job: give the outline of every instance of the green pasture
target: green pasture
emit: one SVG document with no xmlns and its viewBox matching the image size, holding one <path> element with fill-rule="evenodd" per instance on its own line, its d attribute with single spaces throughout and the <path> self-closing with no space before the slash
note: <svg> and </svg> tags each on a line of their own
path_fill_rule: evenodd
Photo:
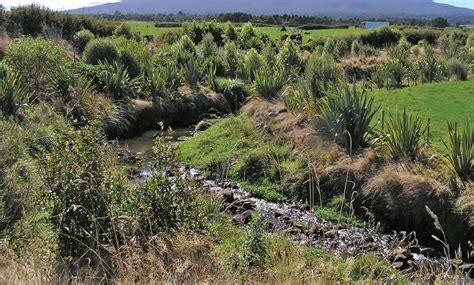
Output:
<svg viewBox="0 0 474 285">
<path fill-rule="evenodd" d="M 386 118 L 391 115 L 395 116 L 403 113 L 404 107 L 410 113 L 421 117 L 426 120 L 431 119 L 431 137 L 434 150 L 438 152 L 445 152 L 442 141 L 447 135 L 447 121 L 463 123 L 468 120 L 474 124 L 474 81 L 467 81 L 465 82 L 446 82 L 431 84 L 427 84 L 393 90 L 375 90 L 371 92 L 375 97 L 375 100 L 386 113 Z"/>
<path fill-rule="evenodd" d="M 127 24 L 131 27 L 133 31 L 140 32 L 141 36 L 150 35 L 156 37 L 166 32 L 173 31 L 178 31 L 182 29 L 181 27 L 155 27 L 155 23 L 154 22 L 134 21 L 128 21 Z"/>
</svg>

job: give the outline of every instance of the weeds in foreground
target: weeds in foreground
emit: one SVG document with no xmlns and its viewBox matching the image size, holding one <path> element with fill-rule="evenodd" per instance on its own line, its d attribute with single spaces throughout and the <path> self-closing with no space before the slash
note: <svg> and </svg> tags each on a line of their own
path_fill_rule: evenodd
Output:
<svg viewBox="0 0 474 285">
<path fill-rule="evenodd" d="M 283 71 L 277 69 L 273 69 L 266 65 L 259 69 L 255 74 L 255 87 L 258 94 L 264 98 L 269 100 L 274 99 L 280 96 L 280 92 L 284 86 L 286 82 Z"/>
</svg>

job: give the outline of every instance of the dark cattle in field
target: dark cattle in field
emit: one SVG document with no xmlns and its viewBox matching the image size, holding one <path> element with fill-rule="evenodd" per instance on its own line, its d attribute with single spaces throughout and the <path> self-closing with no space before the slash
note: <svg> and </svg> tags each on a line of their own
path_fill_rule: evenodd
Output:
<svg viewBox="0 0 474 285">
<path fill-rule="evenodd" d="M 282 35 L 281 37 L 281 41 L 286 41 L 288 39 L 288 35 L 284 34 L 286 35 Z"/>
<path fill-rule="evenodd" d="M 290 36 L 290 39 L 296 44 L 301 45 L 303 40 L 303 38 L 301 34 L 294 34 Z"/>
</svg>

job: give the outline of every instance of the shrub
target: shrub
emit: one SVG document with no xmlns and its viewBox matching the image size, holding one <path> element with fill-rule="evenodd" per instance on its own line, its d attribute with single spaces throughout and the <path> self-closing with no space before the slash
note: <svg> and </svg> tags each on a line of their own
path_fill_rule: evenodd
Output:
<svg viewBox="0 0 474 285">
<path fill-rule="evenodd" d="M 255 72 L 261 68 L 265 63 L 265 62 L 262 56 L 254 49 L 251 49 L 246 53 L 243 64 L 241 65 L 240 76 L 241 78 L 249 80 L 254 80 L 255 78 Z"/>
<path fill-rule="evenodd" d="M 141 66 L 137 59 L 130 52 L 126 51 L 122 51 L 120 54 L 118 62 L 124 66 L 127 70 L 131 78 L 135 78 L 139 76 L 141 73 Z"/>
<path fill-rule="evenodd" d="M 123 37 L 127 39 L 131 39 L 133 36 L 132 30 L 131 30 L 130 26 L 124 23 L 121 23 L 121 24 L 117 26 L 113 33 L 114 36 L 119 37 Z"/>
<path fill-rule="evenodd" d="M 402 86 L 403 84 L 403 80 L 406 72 L 404 66 L 400 63 L 396 61 L 392 60 L 385 63 L 384 67 L 385 75 L 387 76 L 386 81 L 386 86 L 389 88 L 398 88 Z"/>
<path fill-rule="evenodd" d="M 351 45 L 351 54 L 356 56 L 360 54 L 361 50 L 361 44 L 358 40 L 354 40 Z"/>
<path fill-rule="evenodd" d="M 263 218 L 259 217 L 253 221 L 247 231 L 245 240 L 243 246 L 243 252 L 241 257 L 243 264 L 247 268 L 258 268 L 262 267 L 267 263 L 269 256 L 268 252 L 269 250 L 269 242 L 266 236 L 266 224 Z"/>
<path fill-rule="evenodd" d="M 470 34 L 467 39 L 466 42 L 468 48 L 470 48 L 474 47 L 474 33 L 472 34 Z"/>
<path fill-rule="evenodd" d="M 261 96 L 266 99 L 273 99 L 279 97 L 279 93 L 282 89 L 286 82 L 285 77 L 283 71 L 276 68 L 272 68 L 266 65 L 258 70 L 255 74 L 255 84 L 257 93 Z"/>
<path fill-rule="evenodd" d="M 224 48 L 224 65 L 226 69 L 227 74 L 231 76 L 235 76 L 236 74 L 237 67 L 239 66 L 240 58 L 240 54 L 238 49 L 235 43 L 233 42 L 227 42 Z"/>
<path fill-rule="evenodd" d="M 247 49 L 254 48 L 259 49 L 261 45 L 261 42 L 258 36 L 257 32 L 251 23 L 250 22 L 243 25 L 240 32 L 239 39 L 240 44 L 243 49 Z"/>
<path fill-rule="evenodd" d="M 73 38 L 73 46 L 81 55 L 84 51 L 84 50 L 89 42 L 95 38 L 94 34 L 88 30 L 84 29 L 76 33 Z"/>
<path fill-rule="evenodd" d="M 138 238 L 146 244 L 156 235 L 164 231 L 194 229 L 198 229 L 203 227 L 202 217 L 196 197 L 198 192 L 195 184 L 180 173 L 180 166 L 174 149 L 170 144 L 166 142 L 165 134 L 162 134 L 157 137 L 153 148 L 154 156 L 156 162 L 151 171 L 152 175 L 150 179 L 132 191 L 128 197 L 129 203 L 127 210 L 129 216 L 133 217 L 131 225 L 134 233 L 138 233 Z"/>
<path fill-rule="evenodd" d="M 402 159 L 411 160 L 415 160 L 419 155 L 421 150 L 424 146 L 422 141 L 427 131 L 427 126 L 419 117 L 408 115 L 404 109 L 403 115 L 395 118 L 390 118 L 387 123 L 387 135 L 385 144 L 389 155 L 393 160 L 397 161 Z"/>
<path fill-rule="evenodd" d="M 301 60 L 300 60 L 296 46 L 294 45 L 292 41 L 287 40 L 284 44 L 280 51 L 280 52 L 277 56 L 277 64 L 287 72 L 287 75 L 294 68 L 299 68 L 300 66 Z"/>
<path fill-rule="evenodd" d="M 378 48 L 384 48 L 384 47 L 393 45 L 399 42 L 401 35 L 397 32 L 389 28 L 384 28 L 382 29 L 373 31 L 360 37 L 361 41 L 363 44 L 372 46 Z"/>
<path fill-rule="evenodd" d="M 203 59 L 205 59 L 216 56 L 217 54 L 217 46 L 212 35 L 213 34 L 206 34 L 200 44 L 199 47 L 200 54 Z"/>
<path fill-rule="evenodd" d="M 0 111 L 1 109 L 0 115 L 8 117 L 18 115 L 18 111 L 21 107 L 23 103 L 28 102 L 28 94 L 25 88 L 21 86 L 20 80 L 20 76 L 3 63 L 0 62 Z"/>
<path fill-rule="evenodd" d="M 239 36 L 236 30 L 234 25 L 232 23 L 228 23 L 225 28 L 224 35 L 225 33 L 225 39 L 228 41 L 233 41 L 233 42 L 237 41 Z"/>
<path fill-rule="evenodd" d="M 468 121 L 464 126 L 464 128 L 460 130 L 457 124 L 448 123 L 449 136 L 449 140 L 443 142 L 449 154 L 448 158 L 453 169 L 462 181 L 474 180 L 474 129 L 470 125 Z"/>
<path fill-rule="evenodd" d="M 428 51 L 426 55 L 425 55 L 416 62 L 417 68 L 419 70 L 421 79 L 425 83 L 430 83 L 441 80 L 443 72 L 443 66 L 441 62 L 434 56 L 433 52 Z"/>
<path fill-rule="evenodd" d="M 330 55 L 316 56 L 318 55 L 312 55 L 309 59 L 306 66 L 305 73 L 305 77 L 308 81 L 310 85 L 311 91 L 313 97 L 318 99 L 322 98 L 327 91 L 333 86 L 337 84 L 342 77 L 342 70 L 338 66 L 334 58 Z"/>
<path fill-rule="evenodd" d="M 103 136 L 91 127 L 73 133 L 72 137 L 59 139 L 49 155 L 42 160 L 41 165 L 42 178 L 47 188 L 43 198 L 45 204 L 50 207 L 50 219 L 58 233 L 58 249 L 62 257 L 70 258 L 81 264 L 86 264 L 87 260 L 96 265 L 100 258 L 108 255 L 104 245 L 114 244 L 113 228 L 114 212 L 114 195 L 121 195 L 123 189 L 111 175 L 107 168 L 107 157 L 106 153 L 107 143 Z"/>
<path fill-rule="evenodd" d="M 67 61 L 66 54 L 63 48 L 58 44 L 52 41 L 48 41 L 41 38 L 21 38 L 10 43 L 6 50 L 4 61 L 10 65 L 14 72 L 17 72 L 21 77 L 21 82 L 27 87 L 29 91 L 37 93 L 40 97 L 50 86 L 51 80 L 50 76 L 59 70 L 59 67 Z"/>
<path fill-rule="evenodd" d="M 241 81 L 233 79 L 218 79 L 217 82 L 217 92 L 223 95 L 231 112 L 237 112 L 240 108 L 245 102 L 249 95 L 245 84 Z"/>
<path fill-rule="evenodd" d="M 446 70 L 447 68 L 448 77 L 451 78 L 455 76 L 457 80 L 462 81 L 463 81 L 467 80 L 468 72 L 467 68 L 462 62 L 455 58 L 451 58 L 447 63 Z"/>
<path fill-rule="evenodd" d="M 99 84 L 103 91 L 110 95 L 114 99 L 118 101 L 127 100 L 136 97 L 137 85 L 138 81 L 135 79 L 131 79 L 129 73 L 125 67 L 120 63 L 115 61 L 110 64 L 106 62 L 101 62 L 99 66 L 100 70 L 98 74 Z"/>
<path fill-rule="evenodd" d="M 199 63 L 195 60 L 191 59 L 183 66 L 183 71 L 186 82 L 191 88 L 196 88 L 202 76 Z"/>
<path fill-rule="evenodd" d="M 385 87 L 385 85 L 387 77 L 386 70 L 384 66 L 385 65 L 378 65 L 371 74 L 371 78 L 372 82 L 376 85 L 376 87 L 380 89 L 384 87 Z"/>
<path fill-rule="evenodd" d="M 119 53 L 117 48 L 111 40 L 107 39 L 96 39 L 89 42 L 86 47 L 83 53 L 83 57 L 85 62 L 89 64 L 96 65 L 102 62 L 106 62 L 111 63 L 115 61 L 118 61 L 119 57 Z"/>
<path fill-rule="evenodd" d="M 355 83 L 353 89 L 347 86 L 337 88 L 322 100 L 320 106 L 320 117 L 327 125 L 330 131 L 338 141 L 349 153 L 367 145 L 367 136 L 373 129 L 370 125 L 378 109 L 374 104 L 374 98 L 368 96 L 365 88 L 362 92 L 358 91 Z"/>
</svg>

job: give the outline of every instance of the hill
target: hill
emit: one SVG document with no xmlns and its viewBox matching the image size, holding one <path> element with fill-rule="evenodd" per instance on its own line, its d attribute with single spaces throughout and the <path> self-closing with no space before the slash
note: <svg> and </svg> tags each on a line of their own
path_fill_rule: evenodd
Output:
<svg viewBox="0 0 474 285">
<path fill-rule="evenodd" d="M 200 0 L 198 6 L 195 0 L 177 0 L 173 1 L 161 0 L 123 0 L 122 2 L 116 3 L 112 3 L 91 7 L 73 10 L 71 12 L 75 13 L 98 14 L 102 13 L 106 14 L 118 11 L 125 13 L 176 13 L 180 12 L 199 14 L 210 14 L 230 12 L 242 12 L 254 14 L 290 14 L 313 15 L 336 16 L 362 16 L 366 17 L 391 16 L 402 16 L 406 17 L 421 16 L 474 16 L 474 10 L 465 8 L 461 8 L 433 2 L 433 0 L 390 0 L 386 1 L 372 0 L 335 0 L 331 1 L 323 0 L 262 0 L 258 1 L 248 0 Z"/>
</svg>

